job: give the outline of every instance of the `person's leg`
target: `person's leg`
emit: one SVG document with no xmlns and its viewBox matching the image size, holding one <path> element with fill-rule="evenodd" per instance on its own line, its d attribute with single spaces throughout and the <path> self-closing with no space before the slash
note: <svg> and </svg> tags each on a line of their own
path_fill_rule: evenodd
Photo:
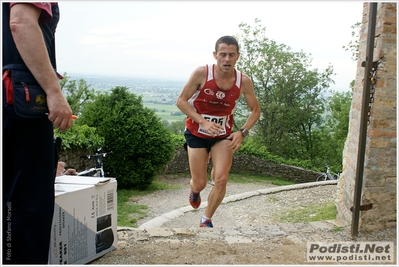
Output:
<svg viewBox="0 0 399 267">
<path fill-rule="evenodd" d="M 3 236 L 8 237 L 3 239 L 3 264 L 47 264 L 48 260 L 51 227 L 54 208 L 54 144 L 52 124 L 46 119 L 24 120 L 16 120 L 4 115 L 3 120 L 3 214 Z"/>
<path fill-rule="evenodd" d="M 209 164 L 211 169 L 209 182 L 213 187 L 214 183 L 214 171 L 212 159 L 211 152 L 209 152 L 208 164 Z"/>
<path fill-rule="evenodd" d="M 189 162 L 191 175 L 190 185 L 189 202 L 191 206 L 195 209 L 199 208 L 201 204 L 201 199 L 200 192 L 204 189 L 206 185 L 207 173 L 206 158 L 203 157 L 207 155 L 206 148 L 194 148 L 188 147 Z"/>
<path fill-rule="evenodd" d="M 209 218 L 212 218 L 216 210 L 222 201 L 225 195 L 228 178 L 232 163 L 233 157 L 232 149 L 228 147 L 231 141 L 229 140 L 223 140 L 218 142 L 211 148 L 212 154 L 213 168 L 214 172 L 215 184 L 210 193 L 208 197 L 208 204 L 205 211 L 204 215 Z"/>
<path fill-rule="evenodd" d="M 212 165 L 210 177 L 211 181 L 211 184 L 214 185 L 215 179 L 215 173 L 214 168 Z"/>
<path fill-rule="evenodd" d="M 188 154 L 190 170 L 191 175 L 190 188 L 194 193 L 198 193 L 202 191 L 206 187 L 207 179 L 207 167 L 208 153 L 206 148 L 194 148 L 188 147 Z"/>
</svg>

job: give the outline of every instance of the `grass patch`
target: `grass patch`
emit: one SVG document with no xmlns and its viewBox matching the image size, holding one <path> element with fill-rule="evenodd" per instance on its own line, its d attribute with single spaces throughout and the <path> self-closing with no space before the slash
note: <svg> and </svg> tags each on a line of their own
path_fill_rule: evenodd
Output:
<svg viewBox="0 0 399 267">
<path fill-rule="evenodd" d="M 136 227 L 136 222 L 140 219 L 146 217 L 148 207 L 144 205 L 140 205 L 135 203 L 131 198 L 135 196 L 140 195 L 137 190 L 118 190 L 117 193 L 118 208 L 117 221 L 117 225 L 119 226 Z"/>
<path fill-rule="evenodd" d="M 303 222 L 307 222 L 327 220 L 335 220 L 337 212 L 335 204 L 331 202 L 326 202 L 304 206 L 301 206 L 296 209 L 290 210 L 283 214 L 276 216 L 276 220 L 280 222 L 296 223 Z"/>
<path fill-rule="evenodd" d="M 146 217 L 147 215 L 148 206 L 139 204 L 136 203 L 135 197 L 142 196 L 146 195 L 153 192 L 161 190 L 172 190 L 179 189 L 179 186 L 174 186 L 156 181 L 154 181 L 145 191 L 133 190 L 127 190 L 125 189 L 117 191 L 118 207 L 117 225 L 120 226 L 137 227 L 137 222 L 138 220 Z"/>
<path fill-rule="evenodd" d="M 147 190 L 146 190 L 143 192 L 150 193 L 155 191 L 164 190 L 176 190 L 182 188 L 179 186 L 167 184 L 156 180 L 152 182 L 152 183 Z"/>
<path fill-rule="evenodd" d="M 344 228 L 339 226 L 334 226 L 332 230 L 334 232 L 340 232 L 344 230 Z"/>
<path fill-rule="evenodd" d="M 230 173 L 229 178 L 230 183 L 231 182 L 240 183 L 246 184 L 244 183 L 255 183 L 270 182 L 271 184 L 279 186 L 296 184 L 296 182 L 287 180 L 281 178 L 264 176 L 262 175 L 250 175 L 246 174 Z"/>
</svg>

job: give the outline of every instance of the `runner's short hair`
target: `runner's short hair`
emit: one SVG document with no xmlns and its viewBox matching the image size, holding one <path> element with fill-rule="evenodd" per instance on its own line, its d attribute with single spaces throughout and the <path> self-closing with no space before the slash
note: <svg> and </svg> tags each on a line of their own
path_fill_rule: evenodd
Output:
<svg viewBox="0 0 399 267">
<path fill-rule="evenodd" d="M 215 48 L 216 53 L 218 50 L 219 44 L 224 43 L 226 43 L 228 45 L 235 45 L 237 48 L 237 52 L 239 52 L 239 46 L 237 41 L 234 37 L 230 36 L 222 36 L 216 41 Z"/>
</svg>

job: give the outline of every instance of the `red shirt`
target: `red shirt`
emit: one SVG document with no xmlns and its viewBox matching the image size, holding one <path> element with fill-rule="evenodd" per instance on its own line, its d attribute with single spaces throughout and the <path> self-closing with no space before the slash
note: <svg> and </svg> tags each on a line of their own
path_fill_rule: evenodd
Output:
<svg viewBox="0 0 399 267">
<path fill-rule="evenodd" d="M 196 91 L 194 95 L 187 101 L 195 110 L 198 113 L 207 120 L 218 123 L 223 126 L 223 133 L 218 136 L 213 136 L 207 133 L 200 125 L 190 118 L 186 118 L 186 127 L 193 135 L 204 138 L 219 138 L 229 136 L 232 132 L 234 121 L 233 115 L 236 104 L 240 96 L 240 92 L 242 77 L 241 71 L 235 70 L 235 75 L 236 77 L 234 85 L 228 90 L 223 90 L 218 87 L 214 78 L 214 65 L 210 66 L 207 65 L 207 80 L 202 88 Z"/>
</svg>

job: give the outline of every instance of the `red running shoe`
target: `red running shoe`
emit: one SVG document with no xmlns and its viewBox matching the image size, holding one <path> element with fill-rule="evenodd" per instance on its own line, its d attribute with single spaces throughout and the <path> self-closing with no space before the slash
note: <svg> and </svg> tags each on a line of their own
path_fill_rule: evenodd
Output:
<svg viewBox="0 0 399 267">
<path fill-rule="evenodd" d="M 198 209 L 201 203 L 201 200 L 200 193 L 194 193 L 190 188 L 189 200 L 190 204 L 194 209 Z"/>
</svg>

